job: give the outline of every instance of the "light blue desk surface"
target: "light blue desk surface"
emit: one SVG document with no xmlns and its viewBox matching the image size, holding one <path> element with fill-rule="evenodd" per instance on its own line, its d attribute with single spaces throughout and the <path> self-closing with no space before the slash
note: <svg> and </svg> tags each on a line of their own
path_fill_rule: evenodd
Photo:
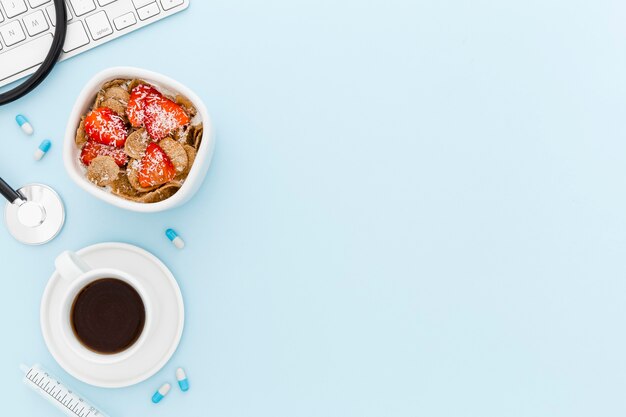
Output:
<svg viewBox="0 0 626 417">
<path fill-rule="evenodd" d="M 0 174 L 13 185 L 43 180 L 58 189 L 67 204 L 67 225 L 58 239 L 42 247 L 24 247 L 1 232 L 2 274 L 0 365 L 1 416 L 61 416 L 20 383 L 19 362 L 40 362 L 115 416 L 279 416 L 396 417 L 623 416 L 626 412 L 626 4 L 616 0 L 586 1 L 542 0 L 516 1 L 331 0 L 193 1 L 188 11 L 59 65 L 50 79 L 30 97 L 0 109 L 1 142 Z M 135 65 L 176 77 L 203 97 L 217 125 L 217 146 L 211 170 L 198 196 L 183 208 L 157 215 L 139 215 L 113 208 L 87 195 L 71 183 L 62 166 L 61 145 L 66 119 L 78 91 L 95 72 L 113 65 Z M 187 322 L 181 345 L 172 360 L 153 378 L 129 389 L 109 390 L 86 386 L 65 374 L 48 354 L 39 329 L 39 301 L 57 253 L 104 241 L 125 241 L 141 246 L 161 257 L 176 275 L 186 300 Z M 183 395 L 176 387 L 158 407 L 149 402 L 153 391 L 166 380 L 173 383 L 176 366 L 187 368 L 192 390 Z M 35 125 L 36 137 L 23 137 L 12 119 L 22 111 Z M 53 148 L 41 163 L 32 161 L 32 151 L 45 136 L 53 140 Z M 177 229 L 189 246 L 178 252 L 162 234 L 168 226 Z"/>
</svg>

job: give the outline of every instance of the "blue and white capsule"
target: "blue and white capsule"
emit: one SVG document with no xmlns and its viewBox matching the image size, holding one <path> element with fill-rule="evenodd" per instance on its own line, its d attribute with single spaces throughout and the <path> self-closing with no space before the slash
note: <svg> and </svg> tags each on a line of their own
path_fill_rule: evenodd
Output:
<svg viewBox="0 0 626 417">
<path fill-rule="evenodd" d="M 15 118 L 15 119 L 17 123 L 25 134 L 31 136 L 34 132 L 34 130 L 28 119 L 24 116 L 20 114 L 18 114 Z"/>
<path fill-rule="evenodd" d="M 156 404 L 160 402 L 168 393 L 170 391 L 171 387 L 169 383 L 165 383 L 156 391 L 152 397 L 152 402 Z"/>
<path fill-rule="evenodd" d="M 34 154 L 34 159 L 37 161 L 41 160 L 43 157 L 49 150 L 51 146 L 51 141 L 47 139 L 46 139 L 41 142 L 39 146 L 36 150 Z"/>
<path fill-rule="evenodd" d="M 181 249 L 185 248 L 185 242 L 180 237 L 175 230 L 171 229 L 167 229 L 165 233 L 168 239 L 174 244 L 176 248 Z"/>
<path fill-rule="evenodd" d="M 178 382 L 179 388 L 180 386 L 181 391 L 185 392 L 189 390 L 189 383 L 186 375 L 183 369 L 179 367 L 176 371 L 176 378 Z"/>
</svg>

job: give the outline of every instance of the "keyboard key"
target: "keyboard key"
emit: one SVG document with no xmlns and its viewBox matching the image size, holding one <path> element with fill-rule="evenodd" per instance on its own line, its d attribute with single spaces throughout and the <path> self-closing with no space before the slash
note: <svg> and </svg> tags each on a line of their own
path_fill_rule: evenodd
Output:
<svg viewBox="0 0 626 417">
<path fill-rule="evenodd" d="M 35 8 L 42 5 L 47 3 L 51 1 L 52 0 L 28 0 L 29 3 L 31 8 Z"/>
<path fill-rule="evenodd" d="M 158 5 L 155 3 L 153 3 L 148 5 L 137 10 L 138 15 L 140 20 L 146 20 L 155 16 L 160 12 Z"/>
<path fill-rule="evenodd" d="M 133 25 L 136 24 L 136 19 L 133 13 L 131 12 L 114 19 L 114 24 L 117 30 L 121 30 Z"/>
<path fill-rule="evenodd" d="M 151 3 L 155 2 L 157 0 L 132 0 L 134 5 L 136 9 L 138 9 Z"/>
<path fill-rule="evenodd" d="M 69 0 L 71 4 L 76 16 L 78 17 L 90 12 L 96 9 L 96 6 L 93 0 Z"/>
<path fill-rule="evenodd" d="M 113 33 L 113 30 L 110 24 L 106 14 L 103 10 L 86 18 L 85 21 L 93 39 L 96 40 L 100 39 Z"/>
<path fill-rule="evenodd" d="M 183 4 L 185 0 L 160 0 L 162 6 L 165 11 L 166 9 L 166 11 L 179 6 Z"/>
<path fill-rule="evenodd" d="M 3 62 L 0 66 L 0 80 L 6 79 L 18 73 L 42 63 L 52 44 L 53 37 L 52 34 L 46 34 L 34 40 L 21 45 L 6 52 L 0 54 L 0 62 Z"/>
<path fill-rule="evenodd" d="M 46 6 L 46 10 L 52 24 L 52 26 L 56 26 L 56 13 L 54 5 Z M 67 19 L 65 20 L 69 21 L 72 20 L 72 16 L 70 10 L 69 12 L 69 8 L 66 2 L 66 11 Z"/>
<path fill-rule="evenodd" d="M 34 36 L 40 33 L 49 29 L 49 26 L 47 22 L 44 14 L 42 10 L 39 10 L 35 12 L 27 15 L 23 18 L 23 22 L 29 35 Z"/>
<path fill-rule="evenodd" d="M 1 27 L 0 28 L 0 34 L 2 38 L 7 46 L 11 46 L 16 44 L 26 39 L 26 36 L 19 22 L 20 21 L 13 21 Z"/>
<path fill-rule="evenodd" d="M 27 7 L 24 0 L 0 0 L 3 6 L 8 18 L 12 18 L 18 15 L 27 11 Z"/>
<path fill-rule="evenodd" d="M 60 0 L 65 3 L 68 25 L 67 39 L 63 47 L 61 61 L 88 50 L 117 36 L 128 33 L 185 9 L 188 2 L 184 0 Z M 37 67 L 44 59 L 53 38 L 56 23 L 55 8 L 56 0 L 0 0 L 0 88 L 14 79 L 35 71 Z M 108 23 L 102 19 L 106 16 Z M 105 11 L 106 15 L 98 14 Z M 41 50 L 41 54 L 35 54 Z"/>
<path fill-rule="evenodd" d="M 85 45 L 89 43 L 89 38 L 83 26 L 82 22 L 78 21 L 68 25 L 67 30 L 66 39 L 64 44 L 63 51 L 66 53 Z"/>
</svg>

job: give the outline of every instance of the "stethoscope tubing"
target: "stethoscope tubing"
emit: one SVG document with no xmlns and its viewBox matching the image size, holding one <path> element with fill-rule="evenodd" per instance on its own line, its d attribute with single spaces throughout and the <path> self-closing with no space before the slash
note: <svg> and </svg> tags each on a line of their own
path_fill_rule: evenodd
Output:
<svg viewBox="0 0 626 417">
<path fill-rule="evenodd" d="M 54 4 L 56 16 L 55 33 L 51 47 L 43 62 L 34 74 L 30 76 L 27 80 L 15 88 L 7 92 L 0 94 L 0 106 L 10 103 L 24 96 L 36 88 L 49 74 L 61 55 L 66 36 L 67 26 L 67 16 L 64 0 L 54 0 Z M 7 183 L 4 179 L 0 178 L 0 194 L 8 200 L 12 204 L 23 199 L 21 195 Z"/>
<path fill-rule="evenodd" d="M 0 194 L 7 199 L 9 203 L 13 204 L 19 200 L 22 200 L 23 197 L 4 180 L 0 176 Z"/>
<path fill-rule="evenodd" d="M 56 19 L 55 33 L 51 47 L 43 62 L 34 74 L 33 74 L 24 82 L 13 89 L 4 93 L 0 94 L 0 106 L 10 103 L 26 95 L 36 88 L 48 76 L 61 55 L 66 36 L 67 26 L 67 18 L 65 4 L 64 0 L 54 0 Z"/>
</svg>

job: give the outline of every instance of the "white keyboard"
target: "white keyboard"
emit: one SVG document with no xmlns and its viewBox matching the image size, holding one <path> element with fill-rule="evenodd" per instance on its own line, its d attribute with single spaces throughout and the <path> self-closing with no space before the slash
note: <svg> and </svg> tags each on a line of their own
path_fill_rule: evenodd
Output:
<svg viewBox="0 0 626 417">
<path fill-rule="evenodd" d="M 81 53 L 187 8 L 190 0 L 65 0 L 68 18 L 68 26 L 61 61 Z M 53 0 L 0 0 L 0 87 L 34 72 L 43 61 L 52 43 L 54 31 L 55 15 Z"/>
</svg>

